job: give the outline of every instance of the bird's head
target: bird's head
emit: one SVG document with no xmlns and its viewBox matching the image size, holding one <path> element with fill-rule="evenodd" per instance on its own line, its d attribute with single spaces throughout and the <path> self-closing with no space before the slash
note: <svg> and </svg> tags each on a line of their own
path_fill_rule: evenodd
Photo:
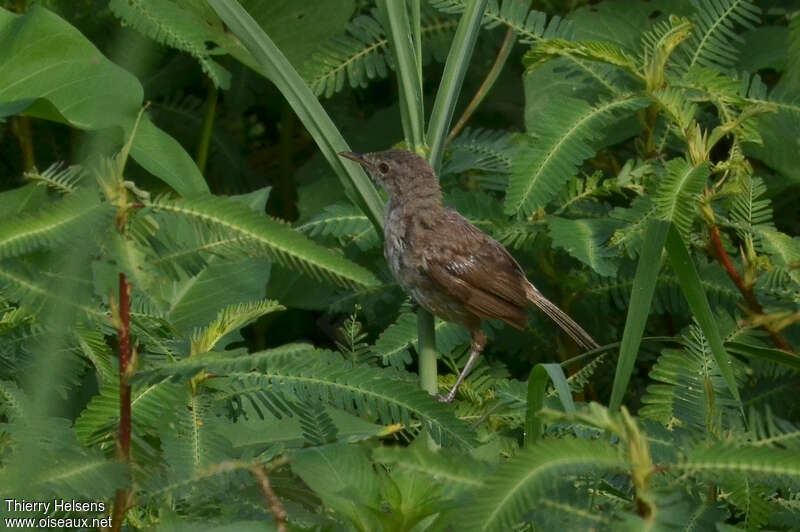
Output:
<svg viewBox="0 0 800 532">
<path fill-rule="evenodd" d="M 421 197 L 441 197 L 438 180 L 431 166 L 425 159 L 410 151 L 399 149 L 394 149 L 385 151 L 365 153 L 342 152 L 338 155 L 359 163 L 365 168 L 374 181 L 381 185 L 392 198 L 406 198 L 410 196 Z"/>
</svg>

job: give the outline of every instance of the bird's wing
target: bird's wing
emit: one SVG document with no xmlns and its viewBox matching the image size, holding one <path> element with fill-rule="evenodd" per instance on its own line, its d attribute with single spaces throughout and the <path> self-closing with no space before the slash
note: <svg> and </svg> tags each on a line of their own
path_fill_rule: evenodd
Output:
<svg viewBox="0 0 800 532">
<path fill-rule="evenodd" d="M 481 318 L 502 320 L 522 330 L 527 324 L 527 315 L 525 309 L 528 304 L 526 293 L 528 282 L 519 265 L 503 246 L 475 227 L 455 211 L 447 210 L 441 222 L 442 234 L 453 235 L 451 239 L 439 238 L 435 244 L 426 246 L 423 252 L 425 274 L 444 291 L 464 305 L 467 310 Z"/>
</svg>

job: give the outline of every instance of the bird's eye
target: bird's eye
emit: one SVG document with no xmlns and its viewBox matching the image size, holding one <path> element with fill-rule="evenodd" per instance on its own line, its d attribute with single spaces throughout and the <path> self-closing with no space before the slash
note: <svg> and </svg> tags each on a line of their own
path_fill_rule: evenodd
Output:
<svg viewBox="0 0 800 532">
<path fill-rule="evenodd" d="M 380 173 L 384 174 L 388 173 L 389 169 L 389 165 L 385 163 L 381 163 L 380 165 L 379 163 L 378 169 Z"/>
</svg>

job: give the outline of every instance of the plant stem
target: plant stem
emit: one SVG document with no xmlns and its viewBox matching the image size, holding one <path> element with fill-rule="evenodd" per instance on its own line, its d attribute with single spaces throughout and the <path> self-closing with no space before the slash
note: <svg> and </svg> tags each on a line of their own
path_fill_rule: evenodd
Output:
<svg viewBox="0 0 800 532">
<path fill-rule="evenodd" d="M 251 468 L 251 473 L 255 476 L 259 483 L 259 487 L 263 495 L 265 507 L 272 513 L 275 521 L 275 527 L 278 532 L 287 532 L 286 519 L 287 521 L 287 513 L 284 506 L 277 496 L 272 488 L 268 477 L 262 466 L 259 464 Z"/>
<path fill-rule="evenodd" d="M 428 159 L 434 169 L 438 170 L 442 159 L 445 137 L 450 125 L 455 108 L 480 29 L 484 11 L 488 0 L 472 0 L 466 7 L 457 27 L 447 58 L 439 87 L 434 103 L 428 127 L 426 138 L 430 151 Z"/>
<path fill-rule="evenodd" d="M 431 393 L 438 393 L 437 362 L 437 354 L 435 346 L 435 326 L 433 314 L 420 307 L 417 314 L 418 335 L 419 369 L 422 389 Z"/>
<path fill-rule="evenodd" d="M 131 358 L 130 327 L 130 285 L 124 273 L 119 273 L 119 303 L 117 320 L 117 331 L 119 342 L 119 376 L 120 398 L 120 421 L 117 454 L 120 460 L 126 463 L 130 462 L 131 418 L 131 388 L 128 382 Z M 112 516 L 111 530 L 115 532 L 121 530 L 124 517 L 130 502 L 130 491 L 126 489 L 117 489 Z"/>
<path fill-rule="evenodd" d="M 469 120 L 474 112 L 482 102 L 495 83 L 507 60 L 513 47 L 515 40 L 515 33 L 511 27 L 509 27 L 497 56 L 490 70 L 472 99 L 451 131 L 445 141 L 445 145 L 449 144 L 461 131 Z"/>
<path fill-rule="evenodd" d="M 211 80 L 207 80 L 209 86 L 201 135 L 197 148 L 196 159 L 196 163 L 201 173 L 205 173 L 212 134 L 218 96 L 218 90 L 215 84 Z"/>
<path fill-rule="evenodd" d="M 387 15 L 389 26 L 389 39 L 397 68 L 398 85 L 400 97 L 400 107 L 404 133 L 408 144 L 412 151 L 418 151 L 425 145 L 424 126 L 424 113 L 422 87 L 416 52 L 413 48 L 413 40 L 418 31 L 412 28 L 408 16 L 407 0 L 381 0 Z"/>
<path fill-rule="evenodd" d="M 421 388 L 429 393 L 433 394 L 438 393 L 437 353 L 435 341 L 435 323 L 434 316 L 426 310 L 420 307 L 417 313 L 418 343 L 418 365 Z M 438 446 L 428 432 L 425 436 L 429 450 L 436 450 Z"/>
<path fill-rule="evenodd" d="M 410 21 L 413 34 L 413 39 L 417 71 L 417 79 L 418 81 L 420 94 L 423 94 L 422 61 L 421 25 L 421 0 L 410 0 L 411 4 L 411 19 Z"/>
<path fill-rule="evenodd" d="M 760 303 L 759 303 L 751 286 L 746 283 L 738 271 L 724 248 L 720 235 L 719 228 L 715 225 L 709 225 L 709 235 L 713 251 L 716 257 L 725 270 L 728 275 L 744 298 L 749 308 L 753 313 L 763 315 L 764 311 Z M 769 334 L 774 344 L 779 348 L 790 352 L 794 352 L 794 350 L 787 340 L 776 330 L 766 322 L 763 327 Z"/>
<path fill-rule="evenodd" d="M 35 167 L 35 160 L 34 147 L 30 122 L 30 117 L 26 116 L 17 116 L 13 118 L 11 125 L 11 130 L 17 138 L 19 142 L 22 155 L 24 171 L 32 171 Z"/>
</svg>

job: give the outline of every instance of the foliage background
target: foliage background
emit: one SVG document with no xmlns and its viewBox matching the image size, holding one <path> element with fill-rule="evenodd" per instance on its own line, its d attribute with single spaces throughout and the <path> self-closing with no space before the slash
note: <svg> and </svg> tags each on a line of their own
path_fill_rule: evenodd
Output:
<svg viewBox="0 0 800 532">
<path fill-rule="evenodd" d="M 798 369 L 800 278 L 799 160 L 800 19 L 794 1 L 487 1 L 247 0 L 239 3 L 255 19 L 234 24 L 236 1 L 0 1 L 0 457 L 3 496 L 105 500 L 118 526 L 140 529 L 231 528 L 406 530 L 485 529 L 792 529 L 798 527 Z M 364 176 L 330 155 L 346 145 L 359 152 L 401 145 L 428 155 L 439 169 L 446 202 L 507 246 L 540 289 L 605 345 L 584 356 L 545 318 L 533 312 L 525 333 L 489 322 L 490 347 L 452 406 L 439 404 L 420 389 L 426 322 L 390 278 L 381 253 L 380 197 Z M 433 323 L 442 389 L 451 386 L 469 345 L 466 331 L 437 320 Z M 451 136 L 447 105 L 455 104 L 454 124 L 476 94 L 485 96 L 464 128 Z M 131 360 L 118 361 L 130 335 Z"/>
</svg>

